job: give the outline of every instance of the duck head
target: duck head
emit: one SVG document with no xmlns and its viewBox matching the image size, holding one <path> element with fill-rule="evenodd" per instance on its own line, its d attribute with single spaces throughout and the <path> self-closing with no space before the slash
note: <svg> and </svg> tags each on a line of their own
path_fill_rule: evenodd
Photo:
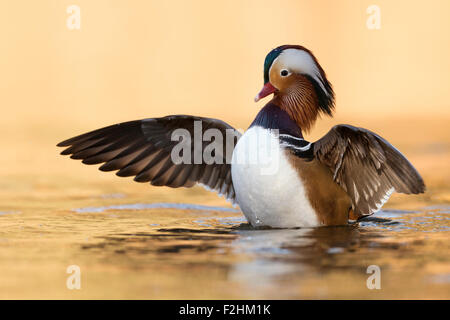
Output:
<svg viewBox="0 0 450 320">
<path fill-rule="evenodd" d="M 319 115 L 323 114 L 331 116 L 334 109 L 334 93 L 331 84 L 327 79 L 324 71 L 311 51 L 301 46 L 295 45 L 284 45 L 274 49 L 266 56 L 264 64 L 264 85 L 262 89 L 255 98 L 255 102 L 271 94 L 275 94 L 271 102 L 287 112 L 292 119 L 298 124 L 301 129 L 308 131 L 314 123 Z"/>
</svg>

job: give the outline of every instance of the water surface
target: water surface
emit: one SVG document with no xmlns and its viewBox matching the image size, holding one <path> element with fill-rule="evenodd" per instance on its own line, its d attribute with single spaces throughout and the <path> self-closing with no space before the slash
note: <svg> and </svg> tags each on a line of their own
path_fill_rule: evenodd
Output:
<svg viewBox="0 0 450 320">
<path fill-rule="evenodd" d="M 4 141 L 7 150 L 22 150 L 18 156 L 0 159 L 0 298 L 43 298 L 210 299 L 278 299 L 332 298 L 363 299 L 386 298 L 414 299 L 431 298 L 450 299 L 449 229 L 450 225 L 450 174 L 450 143 L 438 148 L 418 149 L 413 145 L 399 146 L 419 169 L 427 184 L 427 193 L 419 196 L 394 195 L 384 208 L 369 220 L 350 226 L 279 230 L 254 230 L 248 226 L 239 209 L 199 187 L 188 189 L 157 188 L 119 178 L 57 155 L 52 135 L 32 147 L 34 157 L 25 151 L 29 140 L 23 141 L 21 149 Z M 77 265 L 81 272 L 81 290 L 69 290 L 66 285 L 68 277 L 67 267 Z M 367 289 L 368 266 L 377 265 L 381 271 L 381 289 Z"/>
</svg>

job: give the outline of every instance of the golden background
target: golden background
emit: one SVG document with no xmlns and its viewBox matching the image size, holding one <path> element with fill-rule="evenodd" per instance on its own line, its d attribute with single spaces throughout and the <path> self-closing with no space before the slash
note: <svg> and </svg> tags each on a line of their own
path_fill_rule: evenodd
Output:
<svg viewBox="0 0 450 320">
<path fill-rule="evenodd" d="M 172 264 L 157 265 L 144 276 L 135 268 L 155 265 L 162 256 L 128 256 L 122 259 L 118 253 L 101 250 L 91 253 L 80 247 L 80 243 L 97 244 L 97 238 L 121 232 L 148 232 L 148 225 L 153 218 L 166 227 L 192 227 L 189 216 L 164 210 L 158 214 L 152 211 L 117 213 L 118 217 L 101 214 L 81 215 L 70 210 L 81 207 L 142 202 L 180 202 L 225 205 L 225 201 L 200 189 L 181 189 L 155 188 L 118 178 L 60 156 L 55 143 L 83 132 L 118 122 L 170 114 L 191 114 L 219 118 L 238 128 L 246 129 L 266 100 L 254 104 L 253 98 L 263 84 L 263 60 L 271 49 L 282 44 L 301 44 L 312 50 L 325 70 L 335 89 L 337 100 L 335 119 L 322 119 L 306 138 L 317 139 L 336 123 L 347 123 L 368 128 L 380 134 L 401 150 L 424 177 L 428 190 L 421 196 L 393 196 L 386 206 L 399 209 L 418 209 L 431 205 L 448 205 L 450 201 L 450 102 L 450 1 L 373 0 L 305 1 L 244 0 L 218 1 L 32 0 L 1 0 L 0 5 L 0 213 L 19 213 L 1 215 L 0 245 L 0 298 L 146 297 L 195 298 L 241 297 L 242 280 L 233 288 L 220 271 L 206 267 L 172 269 L 184 258 L 178 254 Z M 404 283 L 386 282 L 391 289 L 382 292 L 382 297 L 399 298 L 448 297 L 448 285 L 423 289 L 420 277 L 403 272 L 402 265 L 396 274 Z M 355 284 L 353 275 L 339 275 L 326 277 L 330 297 L 372 298 L 373 294 Z M 438 263 L 416 267 L 431 274 L 448 274 L 448 263 L 439 256 L 448 252 L 448 236 L 436 232 L 437 242 L 430 242 L 422 252 L 438 255 Z M 87 289 L 79 292 L 67 290 L 65 268 L 72 263 L 80 264 L 87 273 Z M 368 30 L 366 8 L 374 3 L 381 8 L 381 30 Z M 66 25 L 68 6 L 74 4 L 81 8 L 81 30 L 69 30 Z M 204 278 L 205 274 L 218 278 L 224 291 L 216 292 L 214 282 Z M 160 284 L 162 291 L 150 291 L 146 284 Z M 200 259 L 196 253 L 183 259 L 189 262 Z M 263 297 L 272 297 L 284 290 L 273 290 Z M 208 262 L 214 257 L 207 252 L 201 256 Z M 141 244 L 144 249 L 154 246 L 152 242 Z M 418 286 L 408 287 L 409 281 L 417 281 Z M 306 297 L 319 297 L 314 293 L 305 292 Z M 105 196 L 109 194 L 125 195 L 117 198 Z M 390 255 L 378 256 L 390 262 Z M 364 274 L 358 283 L 365 284 Z"/>
</svg>

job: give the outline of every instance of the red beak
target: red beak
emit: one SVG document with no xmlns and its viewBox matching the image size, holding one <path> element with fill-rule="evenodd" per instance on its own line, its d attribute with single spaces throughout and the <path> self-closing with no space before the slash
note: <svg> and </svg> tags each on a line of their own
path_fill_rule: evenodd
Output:
<svg viewBox="0 0 450 320">
<path fill-rule="evenodd" d="M 273 93 L 278 90 L 269 82 L 267 82 L 263 87 L 261 91 L 257 94 L 254 100 L 257 102 L 261 99 Z"/>
</svg>

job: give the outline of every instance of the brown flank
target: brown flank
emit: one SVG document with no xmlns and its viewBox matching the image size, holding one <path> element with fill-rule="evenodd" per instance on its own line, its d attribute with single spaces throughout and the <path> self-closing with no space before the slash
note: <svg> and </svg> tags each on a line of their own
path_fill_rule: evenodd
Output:
<svg viewBox="0 0 450 320">
<path fill-rule="evenodd" d="M 290 151 L 286 150 L 286 154 L 290 162 L 297 172 L 305 187 L 306 191 L 306 195 L 311 205 L 317 214 L 320 225 L 348 225 L 349 211 L 351 207 L 351 199 L 343 189 L 337 184 L 333 180 L 331 171 L 324 165 L 315 159 L 307 161 L 292 154 Z"/>
</svg>

